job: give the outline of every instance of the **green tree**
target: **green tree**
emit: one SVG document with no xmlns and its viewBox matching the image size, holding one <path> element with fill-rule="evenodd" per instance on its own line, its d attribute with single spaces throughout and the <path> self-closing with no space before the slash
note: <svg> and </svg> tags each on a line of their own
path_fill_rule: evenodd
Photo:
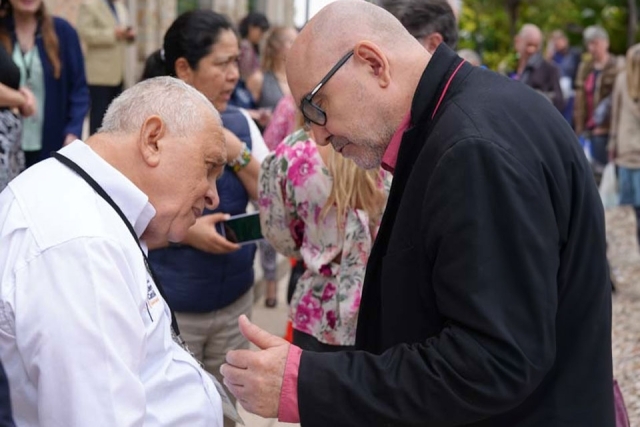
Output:
<svg viewBox="0 0 640 427">
<path fill-rule="evenodd" d="M 590 25 L 597 24 L 601 25 L 609 31 L 612 53 L 623 54 L 629 46 L 637 41 L 637 0 L 464 0 L 460 23 L 460 47 L 474 49 L 483 55 L 483 60 L 491 68 L 496 69 L 501 65 L 507 67 L 515 61 L 513 50 L 513 37 L 524 23 L 532 23 L 538 25 L 546 35 L 556 29 L 562 29 L 567 33 L 572 45 L 582 45 L 582 30 Z"/>
</svg>

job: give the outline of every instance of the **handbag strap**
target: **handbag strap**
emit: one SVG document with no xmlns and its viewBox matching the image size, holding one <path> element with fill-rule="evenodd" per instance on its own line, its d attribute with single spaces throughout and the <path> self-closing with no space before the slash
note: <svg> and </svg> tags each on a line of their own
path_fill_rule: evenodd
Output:
<svg viewBox="0 0 640 427">
<path fill-rule="evenodd" d="M 148 258 L 141 245 L 138 237 L 133 227 L 120 208 L 99 184 L 83 169 L 76 163 L 67 157 L 57 152 L 52 152 L 51 155 L 57 160 L 75 172 L 99 195 L 110 205 L 122 220 L 137 244 L 141 252 L 147 272 L 149 273 L 164 300 L 169 308 L 171 315 L 171 328 L 177 339 L 180 344 L 184 343 L 181 337 L 176 317 L 168 302 L 163 288 L 149 262 Z"/>
</svg>

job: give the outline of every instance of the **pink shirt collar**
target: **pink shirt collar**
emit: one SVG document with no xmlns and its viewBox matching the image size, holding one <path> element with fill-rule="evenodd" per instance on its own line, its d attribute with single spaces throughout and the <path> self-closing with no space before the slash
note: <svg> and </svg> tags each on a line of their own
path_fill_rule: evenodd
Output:
<svg viewBox="0 0 640 427">
<path fill-rule="evenodd" d="M 393 135 L 389 144 L 382 158 L 382 168 L 391 173 L 394 172 L 401 143 L 403 134 L 409 128 L 411 116 L 411 110 L 405 116 L 402 122 Z"/>
</svg>

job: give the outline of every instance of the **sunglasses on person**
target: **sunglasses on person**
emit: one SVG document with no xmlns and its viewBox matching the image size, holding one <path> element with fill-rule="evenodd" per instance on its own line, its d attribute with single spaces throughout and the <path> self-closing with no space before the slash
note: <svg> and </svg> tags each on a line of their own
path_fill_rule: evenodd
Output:
<svg viewBox="0 0 640 427">
<path fill-rule="evenodd" d="M 355 52 L 350 51 L 340 59 L 320 82 L 313 90 L 303 97 L 300 103 L 300 108 L 305 120 L 305 124 L 307 127 L 312 123 L 321 126 L 325 126 L 327 119 L 325 111 L 320 107 L 312 102 L 313 98 L 317 93 L 327 82 L 344 64 Z"/>
</svg>

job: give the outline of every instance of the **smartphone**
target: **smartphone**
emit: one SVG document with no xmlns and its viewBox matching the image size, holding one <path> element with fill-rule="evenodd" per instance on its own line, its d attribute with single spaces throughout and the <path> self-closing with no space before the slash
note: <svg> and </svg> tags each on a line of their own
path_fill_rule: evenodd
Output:
<svg viewBox="0 0 640 427">
<path fill-rule="evenodd" d="M 259 212 L 252 212 L 233 216 L 226 221 L 220 222 L 216 224 L 218 232 L 229 241 L 242 245 L 256 242 L 264 239 L 261 230 Z"/>
</svg>

